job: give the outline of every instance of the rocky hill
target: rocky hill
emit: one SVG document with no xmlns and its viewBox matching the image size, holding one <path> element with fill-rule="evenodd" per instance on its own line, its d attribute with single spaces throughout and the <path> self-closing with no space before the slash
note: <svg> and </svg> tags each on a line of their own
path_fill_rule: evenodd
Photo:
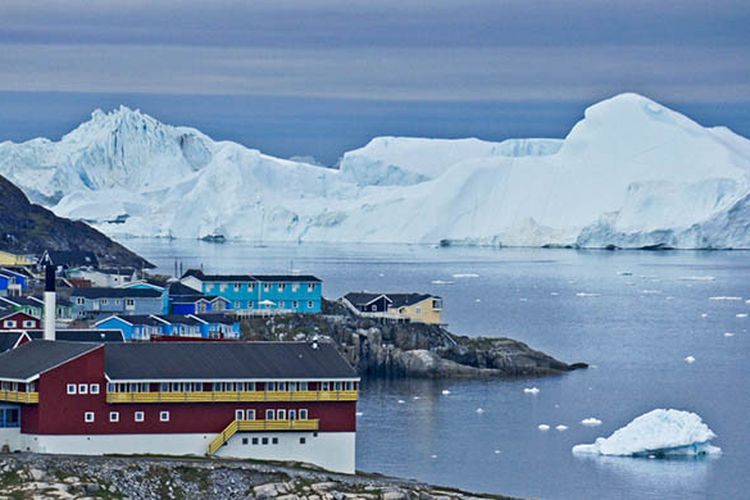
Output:
<svg viewBox="0 0 750 500">
<path fill-rule="evenodd" d="M 23 192 L 4 177 L 0 176 L 0 250 L 21 254 L 41 254 L 46 250 L 86 250 L 94 252 L 101 263 L 138 268 L 148 268 L 153 267 L 149 262 L 82 222 L 69 220 L 57 216 L 49 210 L 31 203 Z"/>
<path fill-rule="evenodd" d="M 439 326 L 414 323 L 382 324 L 370 319 L 359 318 L 338 302 L 324 300 L 322 315 L 293 314 L 273 317 L 251 317 L 243 320 L 242 327 L 245 338 L 255 340 L 292 340 L 309 339 L 316 335 L 335 342 L 339 350 L 363 377 L 415 377 L 434 378 L 457 377 L 502 377 L 555 375 L 588 366 L 584 363 L 569 364 L 558 360 L 519 341 L 501 337 L 472 337 L 456 335 Z"/>
<path fill-rule="evenodd" d="M 329 473 L 296 464 L 256 462 L 233 460 L 160 458 L 154 457 L 91 457 L 24 454 L 0 455 L 0 498 L 19 499 L 99 498 L 110 499 L 213 499 L 218 500 L 283 498 L 287 500 L 337 500 L 360 499 L 407 500 L 495 499 L 508 498 L 495 495 L 476 495 L 453 489 L 432 486 L 416 482 L 368 474 L 346 475 Z"/>
</svg>

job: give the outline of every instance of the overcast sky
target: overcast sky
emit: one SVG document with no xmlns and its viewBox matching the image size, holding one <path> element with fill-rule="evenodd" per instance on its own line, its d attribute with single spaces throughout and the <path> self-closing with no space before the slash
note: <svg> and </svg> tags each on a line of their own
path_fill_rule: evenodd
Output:
<svg viewBox="0 0 750 500">
<path fill-rule="evenodd" d="M 630 0 L 626 1 L 540 0 L 381 1 L 327 0 L 220 1 L 72 0 L 4 0 L 0 5 L 0 139 L 22 140 L 39 135 L 57 137 L 89 115 L 93 107 L 111 108 L 122 102 L 169 122 L 196 126 L 217 138 L 232 139 L 280 156 L 312 155 L 331 163 L 343 150 L 360 145 L 373 135 L 394 134 L 451 137 L 476 136 L 489 139 L 531 135 L 563 136 L 588 104 L 623 91 L 638 91 L 709 124 L 724 124 L 750 136 L 750 2 L 726 0 Z"/>
</svg>

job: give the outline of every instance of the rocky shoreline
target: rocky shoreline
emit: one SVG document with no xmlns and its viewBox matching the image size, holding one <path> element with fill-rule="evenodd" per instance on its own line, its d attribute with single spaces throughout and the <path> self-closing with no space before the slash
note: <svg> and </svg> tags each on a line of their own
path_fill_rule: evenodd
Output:
<svg viewBox="0 0 750 500">
<path fill-rule="evenodd" d="M 496 495 L 474 494 L 455 489 L 433 486 L 418 482 L 369 474 L 348 475 L 331 473 L 296 464 L 196 458 L 140 457 L 96 457 L 20 453 L 16 454 L 0 454 L 0 499 L 124 499 L 155 500 L 168 499 L 181 500 L 207 498 L 218 500 L 277 498 L 287 500 L 339 500 L 358 499 L 404 500 L 501 499 L 510 498 Z"/>
<path fill-rule="evenodd" d="M 507 338 L 457 336 L 440 326 L 415 323 L 380 323 L 371 319 L 359 318 L 339 302 L 324 300 L 323 315 L 294 314 L 268 317 L 251 317 L 243 320 L 242 329 L 244 338 L 254 340 L 310 340 L 314 336 L 334 342 L 341 352 L 363 377 L 457 378 L 478 377 L 510 377 L 556 375 L 588 366 L 584 363 L 569 364 L 558 360 L 519 341 Z"/>
</svg>

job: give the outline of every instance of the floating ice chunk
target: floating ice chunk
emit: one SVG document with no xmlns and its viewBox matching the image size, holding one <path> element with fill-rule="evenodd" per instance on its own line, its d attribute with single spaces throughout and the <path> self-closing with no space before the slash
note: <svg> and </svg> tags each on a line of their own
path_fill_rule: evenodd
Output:
<svg viewBox="0 0 750 500">
<path fill-rule="evenodd" d="M 452 277 L 457 279 L 468 278 L 478 278 L 480 274 L 472 273 L 456 273 L 452 275 Z"/>
<path fill-rule="evenodd" d="M 432 459 L 435 459 L 439 456 L 435 454 L 433 454 L 429 457 Z"/>
<path fill-rule="evenodd" d="M 535 395 L 539 394 L 540 390 L 540 389 L 536 387 L 532 387 L 530 388 L 524 388 L 524 393 L 529 394 Z"/>
<path fill-rule="evenodd" d="M 693 364 L 696 360 L 696 358 L 691 355 L 690 355 L 686 357 L 685 356 L 684 361 L 689 364 Z"/>
<path fill-rule="evenodd" d="M 538 430 L 544 432 L 548 431 L 550 428 L 550 426 L 546 424 L 542 424 L 538 425 Z"/>
<path fill-rule="evenodd" d="M 560 294 L 557 292 L 550 292 L 550 295 L 553 296 L 557 296 Z"/>
<path fill-rule="evenodd" d="M 519 298 L 519 301 L 523 302 L 527 302 L 528 300 L 528 298 Z"/>
<path fill-rule="evenodd" d="M 557 431 L 562 432 L 566 431 L 568 428 L 568 426 L 561 424 L 560 424 L 555 427 Z"/>
<path fill-rule="evenodd" d="M 405 401 L 400 399 L 396 402 L 399 404 L 405 404 Z"/>
<path fill-rule="evenodd" d="M 714 301 L 741 301 L 743 297 L 735 296 L 712 296 L 708 299 Z"/>
<path fill-rule="evenodd" d="M 453 281 L 449 281 L 441 280 L 437 279 L 439 280 L 432 280 L 431 283 L 437 285 L 450 285 L 454 283 Z"/>
<path fill-rule="evenodd" d="M 745 301 L 745 303 L 750 304 L 750 299 L 749 299 Z"/>
<path fill-rule="evenodd" d="M 641 290 L 641 293 L 645 295 L 649 295 L 662 294 L 662 292 L 661 290 L 649 289 L 643 289 L 645 290 Z"/>
<path fill-rule="evenodd" d="M 379 277 L 384 277 L 384 273 L 379 273 Z"/>
<path fill-rule="evenodd" d="M 748 316 L 748 314 L 746 313 L 739 313 L 735 315 L 737 316 L 735 317 L 740 318 L 747 318 Z"/>
<path fill-rule="evenodd" d="M 683 281 L 696 281 L 705 282 L 714 281 L 716 277 L 712 276 L 686 276 L 684 277 L 677 278 L 680 280 Z"/>
<path fill-rule="evenodd" d="M 441 391 L 442 395 L 450 395 L 451 393 L 451 391 L 446 389 Z"/>
<path fill-rule="evenodd" d="M 593 427 L 598 426 L 602 424 L 601 420 L 594 417 L 590 417 L 588 418 L 582 419 L 580 423 L 585 426 L 589 427 Z"/>
<path fill-rule="evenodd" d="M 703 455 L 720 453 L 720 448 L 711 445 L 710 441 L 716 436 L 697 414 L 685 411 L 670 409 L 656 409 L 638 417 L 606 438 L 600 437 L 592 444 L 579 444 L 572 448 L 573 453 L 644 457 L 652 455 L 658 457 L 673 455 Z"/>
<path fill-rule="evenodd" d="M 419 400 L 422 398 L 419 396 L 415 396 L 411 399 L 415 400 Z"/>
<path fill-rule="evenodd" d="M 701 316 L 701 318 L 707 318 L 709 315 L 706 313 L 702 313 Z"/>
<path fill-rule="evenodd" d="M 672 296 L 669 296 L 665 297 L 665 300 L 674 300 L 674 297 Z"/>
<path fill-rule="evenodd" d="M 363 412 L 357 412 L 354 414 L 358 417 L 362 416 L 363 414 Z"/>
<path fill-rule="evenodd" d="M 475 301 L 477 303 L 481 302 L 481 299 L 480 298 L 476 298 Z"/>
<path fill-rule="evenodd" d="M 725 337 L 731 337 L 735 336 L 735 333 L 731 332 L 726 332 L 722 335 Z"/>
<path fill-rule="evenodd" d="M 497 449 L 495 449 L 494 452 L 494 454 L 500 454 L 501 452 L 501 450 Z"/>
<path fill-rule="evenodd" d="M 597 297 L 601 295 L 597 293 L 580 292 L 577 292 L 576 295 L 578 297 Z"/>
<path fill-rule="evenodd" d="M 477 408 L 476 411 L 477 414 L 482 414 L 486 411 L 484 409 L 480 407 L 481 408 Z"/>
</svg>

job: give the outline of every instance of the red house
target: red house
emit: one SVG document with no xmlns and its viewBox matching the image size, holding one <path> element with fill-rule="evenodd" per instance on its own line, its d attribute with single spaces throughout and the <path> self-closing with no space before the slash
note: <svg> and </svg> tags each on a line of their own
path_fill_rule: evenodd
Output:
<svg viewBox="0 0 750 500">
<path fill-rule="evenodd" d="M 288 342 L 111 343 L 98 344 L 37 340 L 0 354 L 0 446 L 43 453 L 200 455 L 309 462 L 333 471 L 354 473 L 355 467 L 356 406 L 359 378 L 331 344 Z"/>
<path fill-rule="evenodd" d="M 39 329 L 42 327 L 42 323 L 40 319 L 20 311 L 17 311 L 0 317 L 0 330 L 32 329 Z"/>
</svg>

